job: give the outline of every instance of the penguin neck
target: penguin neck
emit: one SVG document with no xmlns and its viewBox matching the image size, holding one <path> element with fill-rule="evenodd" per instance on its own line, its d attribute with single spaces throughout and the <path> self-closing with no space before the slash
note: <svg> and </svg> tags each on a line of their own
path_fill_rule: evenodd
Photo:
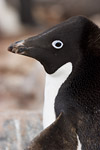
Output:
<svg viewBox="0 0 100 150">
<path fill-rule="evenodd" d="M 67 63 L 58 69 L 55 73 L 51 74 L 46 73 L 46 77 L 45 90 L 45 98 L 44 103 L 43 118 L 43 124 L 44 128 L 45 128 L 51 124 L 51 123 L 55 121 L 55 113 L 54 109 L 55 97 L 57 96 L 59 89 L 64 82 L 68 77 L 72 71 L 72 63 L 68 62 L 70 63 Z"/>
<path fill-rule="evenodd" d="M 100 99 L 99 101 L 100 97 L 100 60 L 99 58 L 95 58 L 91 57 L 90 59 L 89 57 L 82 60 L 79 62 L 78 63 L 75 68 L 74 68 L 72 73 L 66 82 L 67 82 L 66 85 L 70 86 L 73 93 L 74 91 L 76 95 L 80 97 L 81 97 L 81 98 L 80 102 L 86 105 L 87 105 L 87 107 L 91 108 L 91 112 L 92 111 L 94 104 L 96 105 L 95 106 L 99 104 L 100 107 Z M 72 84 L 73 84 L 74 87 L 71 87 Z M 85 100 L 84 102 L 84 98 L 88 98 Z M 88 99 L 90 96 L 90 100 Z M 96 100 L 97 103 L 96 104 L 95 101 Z M 99 98 L 98 96 L 99 93 Z M 78 90 L 78 94 L 77 92 Z M 94 92 L 94 96 L 93 94 Z M 92 98 L 92 102 L 91 100 Z M 95 96 L 95 99 L 94 98 Z"/>
<path fill-rule="evenodd" d="M 72 64 L 73 63 L 69 62 L 67 63 L 62 66 L 56 71 L 52 74 L 50 74 L 46 73 L 46 78 L 55 79 L 53 78 L 58 79 L 61 78 L 59 79 L 66 77 L 66 75 L 70 73 L 69 72 L 73 71 L 72 70 Z M 68 78 L 66 78 L 66 79 L 67 79 Z"/>
<path fill-rule="evenodd" d="M 86 85 L 88 83 L 92 83 L 87 85 L 91 86 L 93 84 L 100 85 L 100 83 L 97 81 L 100 81 L 100 59 L 98 58 L 90 57 L 86 57 L 88 58 L 84 58 L 76 64 L 77 65 L 73 67 L 73 72 L 72 72 L 70 80 L 73 82 L 73 78 L 74 80 L 76 77 L 78 82 L 81 77 L 80 83 L 81 82 L 82 82 L 86 81 Z"/>
</svg>

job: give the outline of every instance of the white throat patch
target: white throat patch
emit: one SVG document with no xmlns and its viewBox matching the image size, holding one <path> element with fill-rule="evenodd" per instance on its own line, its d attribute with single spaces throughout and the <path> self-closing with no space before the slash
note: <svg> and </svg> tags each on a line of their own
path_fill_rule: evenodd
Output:
<svg viewBox="0 0 100 150">
<path fill-rule="evenodd" d="M 79 136 L 77 134 L 78 145 L 77 146 L 77 150 L 81 150 L 82 146 L 80 140 L 79 141 Z"/>
<path fill-rule="evenodd" d="M 64 82 L 68 77 L 72 71 L 72 63 L 68 62 L 70 63 L 67 63 L 61 67 L 54 73 L 50 75 L 48 74 L 46 74 L 45 92 L 44 108 L 43 111 L 43 127 L 45 128 L 49 126 L 49 125 L 55 121 L 55 113 L 54 108 L 55 98 L 57 95 L 59 89 Z"/>
</svg>

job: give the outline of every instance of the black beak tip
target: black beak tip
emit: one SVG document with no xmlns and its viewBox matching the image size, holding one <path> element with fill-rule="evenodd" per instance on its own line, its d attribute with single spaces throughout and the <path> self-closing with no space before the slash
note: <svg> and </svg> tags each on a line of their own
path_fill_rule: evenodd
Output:
<svg viewBox="0 0 100 150">
<path fill-rule="evenodd" d="M 12 44 L 8 47 L 8 51 L 9 51 L 13 53 L 20 53 L 20 54 L 24 52 L 25 51 L 25 47 L 23 43 L 24 43 L 23 39 L 22 41 L 18 41 Z"/>
<path fill-rule="evenodd" d="M 12 52 L 13 48 L 13 45 L 11 45 L 8 47 L 8 51 Z"/>
</svg>

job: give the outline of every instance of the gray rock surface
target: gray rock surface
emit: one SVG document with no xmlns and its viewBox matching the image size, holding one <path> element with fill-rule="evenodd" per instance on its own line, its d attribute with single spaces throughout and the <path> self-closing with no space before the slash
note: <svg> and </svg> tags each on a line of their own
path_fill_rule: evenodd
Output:
<svg viewBox="0 0 100 150">
<path fill-rule="evenodd" d="M 42 131 L 42 113 L 40 112 L 34 113 L 36 112 L 28 111 L 9 111 L 5 112 L 0 112 L 0 150 L 24 150 L 35 136 L 41 131 Z"/>
</svg>

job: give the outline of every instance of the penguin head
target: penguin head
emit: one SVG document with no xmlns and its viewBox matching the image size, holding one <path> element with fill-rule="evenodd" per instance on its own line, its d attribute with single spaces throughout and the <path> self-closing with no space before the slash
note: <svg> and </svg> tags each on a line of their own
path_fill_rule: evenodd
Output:
<svg viewBox="0 0 100 150">
<path fill-rule="evenodd" d="M 62 23 L 57 25 L 46 31 L 36 36 L 20 41 L 13 43 L 8 49 L 9 51 L 27 56 L 34 58 L 40 62 L 44 67 L 47 73 L 51 74 L 55 72 L 58 69 L 65 64 L 69 62 L 73 63 L 73 67 L 77 62 L 84 54 L 88 53 L 88 49 L 93 49 L 93 46 L 96 44 L 90 44 L 95 41 L 97 36 L 96 33 L 99 33 L 99 28 L 92 22 L 86 18 L 82 16 L 77 16 L 69 19 Z"/>
</svg>

